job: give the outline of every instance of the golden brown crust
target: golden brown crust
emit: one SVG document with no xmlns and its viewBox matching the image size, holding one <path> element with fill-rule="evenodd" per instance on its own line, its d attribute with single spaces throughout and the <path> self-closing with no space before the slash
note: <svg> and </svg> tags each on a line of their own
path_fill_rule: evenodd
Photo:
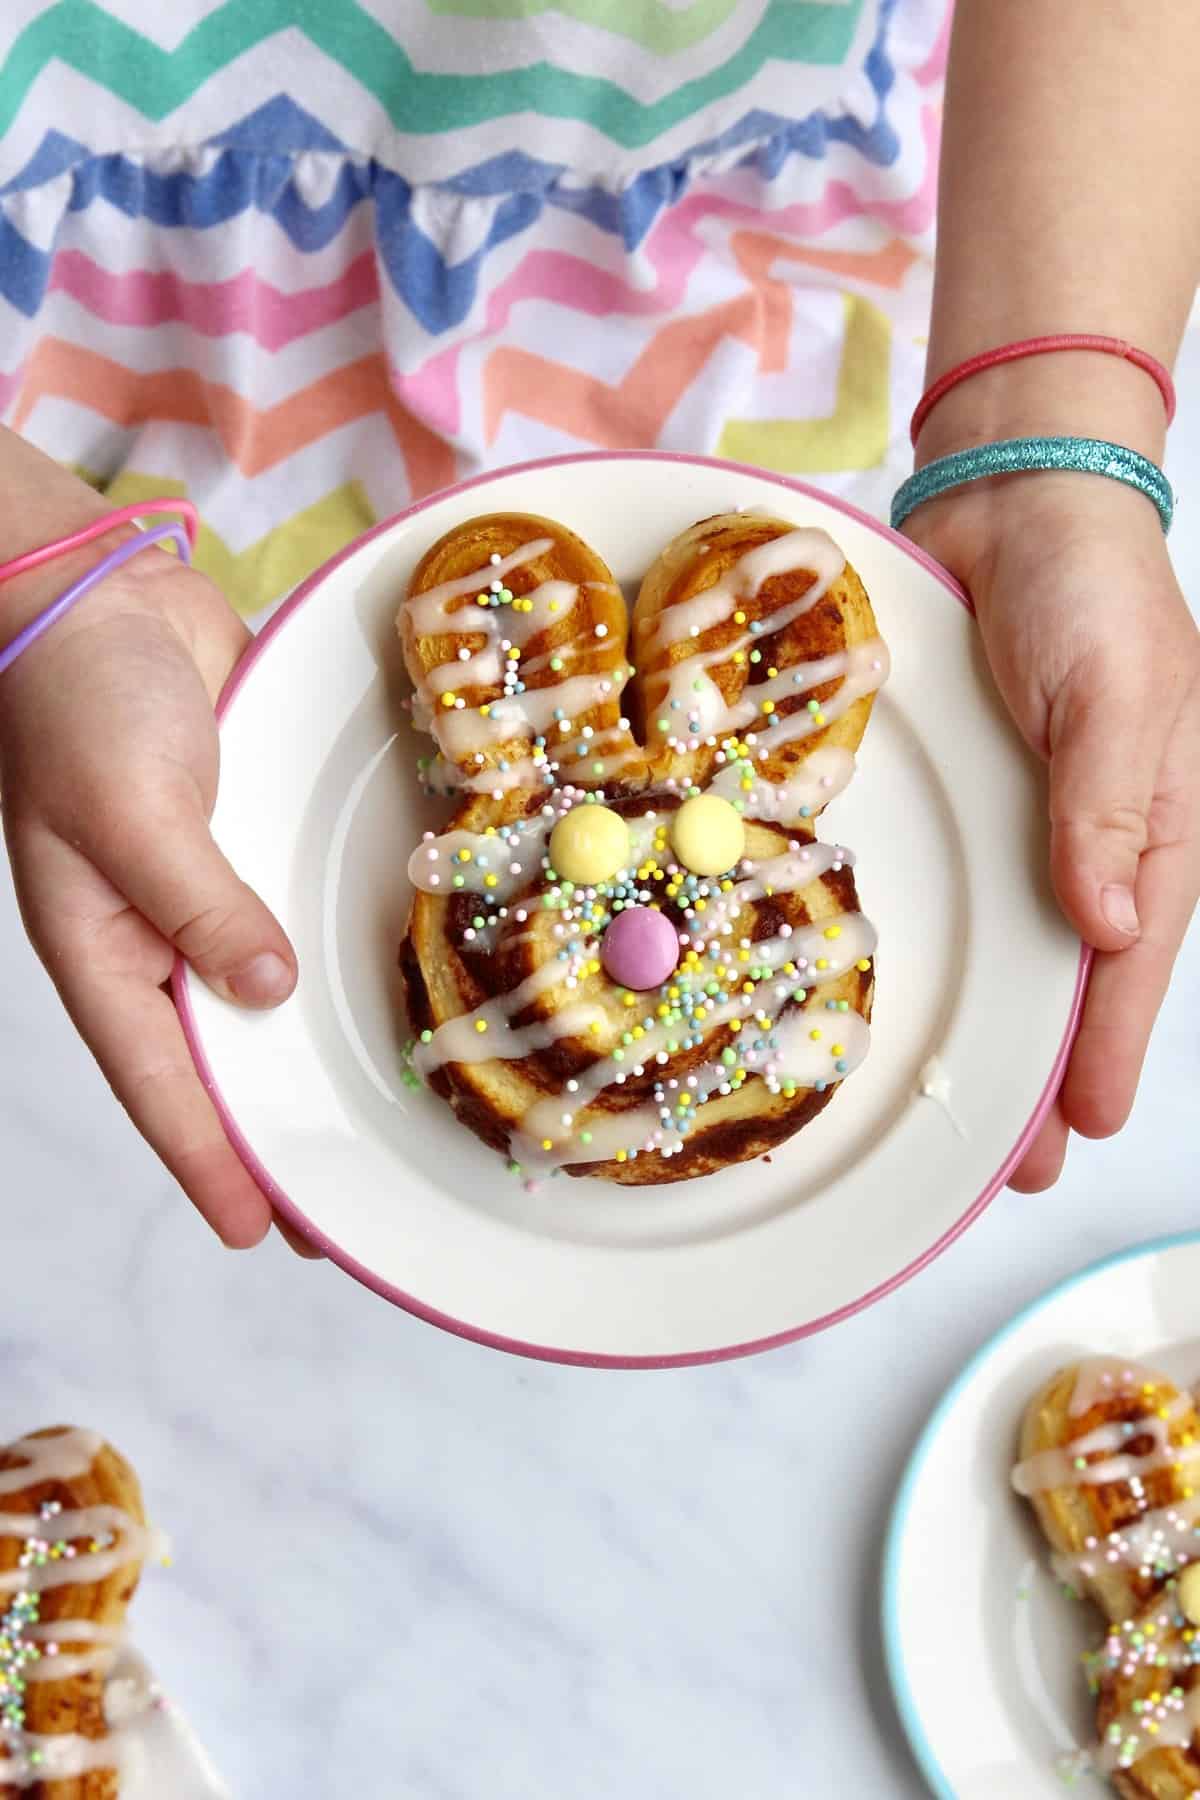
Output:
<svg viewBox="0 0 1200 1800">
<path fill-rule="evenodd" d="M 45 1503 L 58 1505 L 64 1515 L 96 1507 L 117 1509 L 139 1527 L 145 1524 L 140 1486 L 132 1468 L 111 1445 L 99 1443 L 87 1469 L 68 1478 L 40 1478 L 23 1487 L 0 1492 L 0 1513 L 36 1518 Z M 104 1709 L 104 1670 L 92 1669 L 61 1680 L 30 1680 L 26 1686 L 24 1730 L 35 1735 L 76 1734 L 88 1739 L 102 1739 L 108 1732 Z M 120 1629 L 140 1575 L 141 1560 L 135 1557 L 98 1579 L 45 1588 L 39 1595 L 39 1618 L 41 1622 L 85 1621 L 104 1630 Z M 0 1778 L 0 1800 L 120 1800 L 116 1768 L 103 1768 L 70 1778 L 39 1781 L 21 1787 Z M 18 1569 L 24 1545 L 23 1536 L 0 1535 L 0 1572 Z M 0 1475 L 29 1465 L 21 1440 L 0 1451 Z M 66 1437 L 71 1428 L 59 1426 L 32 1433 L 34 1440 Z M 0 1595 L 0 1612 L 11 1603 L 12 1594 Z M 48 1540 L 55 1536 L 52 1519 L 43 1528 Z"/>
<path fill-rule="evenodd" d="M 874 641 L 874 618 L 861 583 L 823 534 L 810 534 L 816 565 L 774 574 L 736 601 L 743 622 L 730 618 L 672 643 L 656 635 L 656 621 L 728 575 L 741 557 L 795 530 L 784 522 L 744 513 L 704 521 L 670 544 L 644 581 L 633 620 L 642 669 L 623 687 L 627 629 L 624 601 L 600 559 L 566 528 L 532 515 L 494 515 L 466 522 L 440 540 L 418 564 L 399 623 L 408 669 L 418 687 L 417 721 L 427 724 L 469 788 L 447 830 L 474 833 L 535 819 L 547 798 L 533 739 L 511 735 L 486 745 L 470 714 L 492 704 L 500 689 L 477 680 L 451 689 L 464 706 L 443 708 L 436 690 L 459 659 L 472 677 L 494 673 L 488 650 L 496 634 L 479 613 L 466 615 L 471 630 L 452 630 L 454 617 L 480 601 L 473 584 L 494 554 L 505 560 L 537 538 L 547 546 L 503 578 L 509 591 L 542 607 L 548 581 L 591 582 L 549 635 L 525 635 L 521 663 L 535 692 L 590 673 L 611 675 L 613 692 L 585 713 L 572 706 L 571 757 L 554 783 L 602 789 L 606 802 L 634 822 L 650 811 L 666 821 L 689 786 L 702 789 L 728 758 L 717 743 L 688 751 L 655 730 L 653 716 L 683 655 L 699 650 L 723 707 L 741 706 L 761 681 Z M 619 1048 L 661 1000 L 657 990 L 630 1001 L 597 966 L 581 979 L 544 988 L 512 1022 L 519 1030 L 562 1017 L 567 1006 L 597 1008 L 603 1022 L 586 1036 L 565 1036 L 510 1059 L 446 1060 L 426 1071 L 430 1084 L 474 1133 L 501 1153 L 518 1153 L 522 1127 L 534 1109 Z M 477 899 L 418 891 L 401 955 L 414 1032 L 433 1032 L 512 992 L 559 955 L 557 913 L 543 907 L 549 882 L 539 869 L 509 899 L 511 916 L 482 950 L 471 943 Z M 636 1155 L 564 1163 L 566 1172 L 636 1185 L 691 1179 L 769 1152 L 815 1117 L 833 1097 L 838 1080 L 773 1089 L 755 1074 L 723 1094 L 713 1092 L 697 1111 L 695 1126 L 671 1155 L 644 1142 Z M 576 1117 L 575 1129 L 598 1133 L 618 1115 L 652 1113 L 657 1083 L 684 1081 L 728 1054 L 738 1041 L 735 1022 L 722 1021 L 671 1044 L 667 1063 L 638 1064 L 635 1043 L 619 1073 Z M 806 931 L 860 910 L 849 861 L 820 871 L 801 888 L 748 897 L 728 918 L 728 942 L 750 946 L 781 933 Z M 824 725 L 818 710 L 842 685 L 837 673 L 811 687 L 797 686 L 775 709 L 785 722 L 804 708 L 804 730 L 752 765 L 772 784 L 789 780 L 817 747 L 856 748 L 870 712 L 869 693 Z M 835 977 L 792 975 L 789 985 L 801 998 L 775 1001 L 774 1024 L 800 1010 L 811 1011 L 813 1038 L 830 1023 L 827 1002 L 870 1019 L 874 965 L 866 958 Z M 815 842 L 800 802 L 783 826 L 748 817 L 745 856 L 759 863 Z M 682 932 L 700 929 L 661 886 L 653 900 Z M 733 657 L 752 621 L 763 625 L 754 659 Z M 604 753 L 594 766 L 575 738 L 586 724 Z M 469 574 L 473 580 L 460 596 L 444 589 Z M 644 752 L 636 736 L 649 723 L 652 741 Z M 508 785 L 514 765 L 522 770 L 520 785 Z"/>
</svg>

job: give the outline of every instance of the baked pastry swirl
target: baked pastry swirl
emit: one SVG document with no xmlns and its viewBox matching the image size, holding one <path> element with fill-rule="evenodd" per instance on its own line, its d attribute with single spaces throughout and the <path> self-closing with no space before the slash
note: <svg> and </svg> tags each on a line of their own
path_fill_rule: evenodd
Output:
<svg viewBox="0 0 1200 1800">
<path fill-rule="evenodd" d="M 401 955 L 414 1031 L 412 1065 L 474 1131 L 531 1177 L 557 1169 L 638 1185 L 696 1177 L 769 1150 L 816 1115 L 867 1051 L 875 935 L 859 908 L 849 851 L 816 841 L 815 818 L 845 783 L 887 661 L 863 586 L 828 536 L 753 513 L 707 519 L 672 542 L 647 575 L 632 616 L 636 669 L 628 665 L 628 617 L 620 590 L 596 554 L 553 520 L 494 514 L 451 531 L 419 563 L 398 623 L 416 693 L 413 714 L 438 744 L 437 784 L 457 787 L 462 801 L 447 831 L 418 845 L 409 864 L 416 898 Z"/>
<path fill-rule="evenodd" d="M 0 1797 L 7 1800 L 121 1800 L 120 1768 L 130 1728 L 114 1728 L 105 1706 L 105 1685 L 123 1637 L 125 1613 L 154 1540 L 146 1526 L 137 1476 L 120 1454 L 93 1432 L 57 1427 L 32 1434 L 0 1450 Z"/>
<path fill-rule="evenodd" d="M 1030 1501 L 1052 1549 L 1054 1570 L 1067 1585 L 1097 1601 L 1110 1623 L 1104 1644 L 1085 1660 L 1097 1704 L 1097 1742 L 1064 1760 L 1063 1774 L 1071 1777 L 1085 1770 L 1105 1776 L 1127 1800 L 1179 1800 L 1200 1790 L 1200 1438 L 1200 1422 L 1192 1396 L 1153 1370 L 1102 1356 L 1069 1366 L 1055 1374 L 1031 1400 L 1023 1419 L 1013 1485 Z"/>
</svg>

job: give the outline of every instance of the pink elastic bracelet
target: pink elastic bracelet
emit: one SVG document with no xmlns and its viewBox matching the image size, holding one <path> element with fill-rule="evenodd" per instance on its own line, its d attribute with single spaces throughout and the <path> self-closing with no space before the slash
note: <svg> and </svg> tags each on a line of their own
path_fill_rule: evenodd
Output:
<svg viewBox="0 0 1200 1800">
<path fill-rule="evenodd" d="M 190 549 L 194 552 L 198 525 L 198 515 L 195 507 L 189 500 L 163 497 L 145 500 L 116 509 L 78 531 L 51 543 L 29 551 L 0 566 L 0 583 L 57 558 L 98 538 L 120 524 L 136 522 L 138 518 L 164 512 L 178 514 L 183 520 Z"/>
<path fill-rule="evenodd" d="M 1083 350 L 1110 354 L 1135 364 L 1154 380 L 1163 398 L 1168 426 L 1172 423 L 1176 410 L 1176 393 L 1171 375 L 1163 363 L 1146 352 L 1119 338 L 1093 334 L 1067 333 L 1035 337 L 1011 343 L 972 356 L 949 370 L 932 383 L 915 407 L 910 426 L 910 439 L 914 446 L 924 423 L 941 399 L 964 380 L 989 368 L 1031 356 L 1066 350 Z"/>
</svg>

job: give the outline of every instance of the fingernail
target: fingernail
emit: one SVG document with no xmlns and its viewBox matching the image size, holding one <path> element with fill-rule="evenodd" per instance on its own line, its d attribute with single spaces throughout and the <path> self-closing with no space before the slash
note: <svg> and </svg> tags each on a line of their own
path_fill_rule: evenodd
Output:
<svg viewBox="0 0 1200 1800">
<path fill-rule="evenodd" d="M 1126 887 L 1110 883 L 1102 888 L 1100 898 L 1102 912 L 1108 924 L 1115 930 L 1129 936 L 1136 936 L 1140 929 L 1133 893 Z"/>
<path fill-rule="evenodd" d="M 265 952 L 255 957 L 241 969 L 231 974 L 227 979 L 230 991 L 237 1000 L 252 1006 L 268 1006 L 282 1001 L 291 990 L 293 984 L 291 971 L 283 959 L 273 952 Z"/>
</svg>

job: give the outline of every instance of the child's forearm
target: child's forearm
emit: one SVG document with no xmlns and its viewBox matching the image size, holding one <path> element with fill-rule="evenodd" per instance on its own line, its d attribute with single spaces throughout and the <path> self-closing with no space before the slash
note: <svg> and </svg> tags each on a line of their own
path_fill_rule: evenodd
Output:
<svg viewBox="0 0 1200 1800">
<path fill-rule="evenodd" d="M 939 207 L 939 244 L 928 370 L 931 379 L 977 351 L 1045 332 L 1095 332 L 1125 338 L 1171 364 L 1188 314 L 1200 266 L 1200 8 L 1154 0 L 959 0 L 948 77 Z M 1158 459 L 1163 445 L 1163 408 L 1153 383 L 1135 366 L 1103 354 L 1066 352 L 1015 363 L 971 378 L 939 403 L 921 437 L 920 460 L 1000 435 L 1056 431 L 1112 437 Z"/>
</svg>

